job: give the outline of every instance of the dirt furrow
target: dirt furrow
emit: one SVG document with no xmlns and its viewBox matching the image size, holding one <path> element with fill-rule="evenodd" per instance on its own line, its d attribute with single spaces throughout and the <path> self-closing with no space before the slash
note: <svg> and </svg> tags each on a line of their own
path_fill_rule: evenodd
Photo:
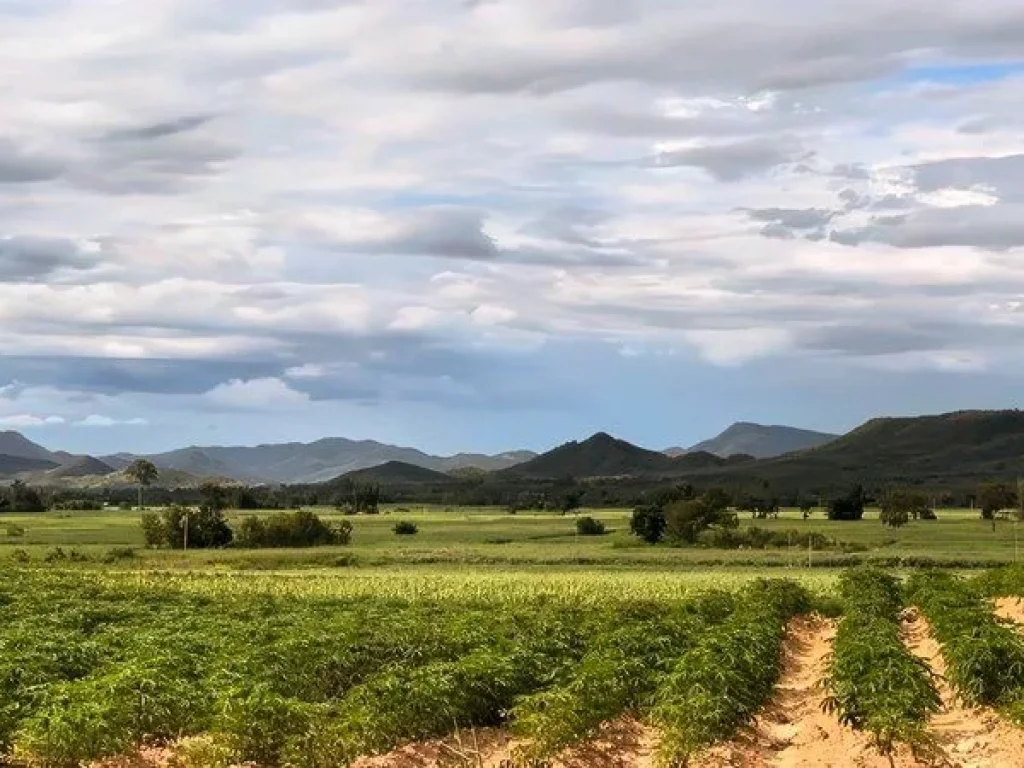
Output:
<svg viewBox="0 0 1024 768">
<path fill-rule="evenodd" d="M 891 764 L 873 748 L 867 735 L 842 726 L 834 716 L 823 712 L 824 693 L 819 686 L 825 672 L 836 629 L 835 622 L 817 616 L 794 618 L 787 634 L 783 671 L 774 695 L 757 721 L 732 742 L 715 748 L 697 765 L 715 768 L 730 766 L 749 768 L 887 768 Z M 915 764 L 898 758 L 895 764 L 899 766 Z"/>
<path fill-rule="evenodd" d="M 943 710 L 933 717 L 928 728 L 936 738 L 946 760 L 943 764 L 949 768 L 1001 768 L 1024 765 L 1024 732 L 1005 721 L 989 708 L 964 706 L 944 677 L 946 668 L 939 644 L 935 639 L 926 620 L 915 612 L 911 612 L 905 623 L 907 643 L 912 652 L 927 663 L 940 677 L 937 681 L 943 704 Z"/>
</svg>

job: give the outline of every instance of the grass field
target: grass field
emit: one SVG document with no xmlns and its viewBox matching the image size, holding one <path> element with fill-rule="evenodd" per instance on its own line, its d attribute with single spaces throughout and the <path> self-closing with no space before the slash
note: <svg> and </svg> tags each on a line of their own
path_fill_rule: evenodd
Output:
<svg viewBox="0 0 1024 768">
<path fill-rule="evenodd" d="M 1009 522 L 999 522 L 994 529 L 973 510 L 940 510 L 938 522 L 912 522 L 898 531 L 880 525 L 873 510 L 860 522 L 831 522 L 818 510 L 805 522 L 797 510 L 784 510 L 778 519 L 753 521 L 745 515 L 740 525 L 783 531 L 819 532 L 833 539 L 865 548 L 864 552 L 848 556 L 836 551 L 812 552 L 794 548 L 759 550 L 724 550 L 644 545 L 629 534 L 629 510 L 582 510 L 604 522 L 610 532 L 598 537 L 576 536 L 573 517 L 548 513 L 510 515 L 499 509 L 416 507 L 385 510 L 383 515 L 349 518 L 354 526 L 353 542 L 349 547 L 309 550 L 165 552 L 143 551 L 137 512 L 118 511 L 0 515 L 0 560 L 19 549 L 39 560 L 55 547 L 74 549 L 89 559 L 99 559 L 112 547 L 134 547 L 145 564 L 161 568 L 243 568 L 284 569 L 303 567 L 433 565 L 517 567 L 581 566 L 595 568 L 692 568 L 712 565 L 774 568 L 840 565 L 869 558 L 893 564 L 902 559 L 928 560 L 966 567 L 1013 562 L 1018 555 L 1017 526 Z M 399 537 L 390 530 L 398 519 L 414 520 L 420 531 L 415 536 Z M 333 518 L 333 509 L 318 512 Z M 237 521 L 244 513 L 232 513 L 231 518 Z"/>
</svg>

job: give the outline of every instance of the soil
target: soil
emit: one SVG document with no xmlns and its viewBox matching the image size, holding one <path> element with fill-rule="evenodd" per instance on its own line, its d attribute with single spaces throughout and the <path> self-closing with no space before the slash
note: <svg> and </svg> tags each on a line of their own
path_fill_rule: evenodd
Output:
<svg viewBox="0 0 1024 768">
<path fill-rule="evenodd" d="M 1013 622 L 1017 624 L 1024 625 L 1024 599 L 1016 597 L 998 598 L 996 604 L 996 613 L 999 617 Z"/>
<path fill-rule="evenodd" d="M 734 766 L 749 768 L 888 768 L 891 763 L 874 749 L 867 735 L 842 726 L 834 716 L 823 711 L 824 692 L 818 684 L 825 672 L 836 628 L 835 622 L 818 616 L 794 618 L 788 630 L 782 674 L 774 695 L 757 721 L 731 742 L 716 748 L 694 764 L 711 768 Z M 897 755 L 894 765 L 899 766 L 917 765 L 906 756 Z"/>
</svg>

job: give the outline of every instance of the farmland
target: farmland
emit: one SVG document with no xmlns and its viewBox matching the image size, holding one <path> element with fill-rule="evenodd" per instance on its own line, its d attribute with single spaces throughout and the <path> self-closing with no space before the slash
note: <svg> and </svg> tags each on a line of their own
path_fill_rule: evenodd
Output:
<svg viewBox="0 0 1024 768">
<path fill-rule="evenodd" d="M 888 531 L 875 519 L 840 524 L 790 513 L 755 524 L 784 530 L 810 528 L 858 546 L 848 552 L 777 549 L 743 551 L 639 545 L 628 535 L 626 511 L 592 511 L 611 531 L 605 536 L 577 536 L 571 515 L 507 515 L 495 509 L 412 509 L 355 519 L 352 545 L 304 550 L 149 551 L 142 548 L 135 512 L 50 513 L 1 517 L 0 554 L 0 753 L 15 765 L 69 767 L 133 755 L 144 765 L 223 766 L 238 764 L 311 766 L 604 764 L 651 765 L 818 764 L 830 750 L 847 750 L 857 765 L 924 765 L 967 753 L 976 765 L 1008 765 L 1024 752 L 1024 635 L 995 616 L 992 597 L 1024 594 L 1024 568 L 983 569 L 1014 560 L 1014 525 L 984 523 L 965 510 L 940 512 L 940 520 Z M 837 568 L 832 560 L 898 563 L 898 569 Z M 404 538 L 391 532 L 397 518 L 416 522 L 418 533 Z M 918 560 L 953 566 L 942 570 L 915 569 Z"/>
</svg>

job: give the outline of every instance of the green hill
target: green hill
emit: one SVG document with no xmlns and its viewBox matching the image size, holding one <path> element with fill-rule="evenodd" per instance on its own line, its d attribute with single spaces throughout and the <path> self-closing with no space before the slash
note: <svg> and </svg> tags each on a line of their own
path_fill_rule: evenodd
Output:
<svg viewBox="0 0 1024 768">
<path fill-rule="evenodd" d="M 554 478 L 570 476 L 576 478 L 609 477 L 671 474 L 677 470 L 676 463 L 680 459 L 674 459 L 660 452 L 644 449 L 623 440 L 617 439 L 601 431 L 583 442 L 572 441 L 519 465 L 503 471 L 501 475 L 508 477 L 535 478 Z"/>
<path fill-rule="evenodd" d="M 357 470 L 345 474 L 331 482 L 339 482 L 350 481 L 360 483 L 377 483 L 383 486 L 434 484 L 451 484 L 457 482 L 456 479 L 446 474 L 408 463 L 399 461 L 391 461 L 384 464 L 369 468 Z"/>
<path fill-rule="evenodd" d="M 984 480 L 996 478 L 1013 479 L 1024 474 L 1024 411 L 963 411 L 930 416 L 872 419 L 849 433 L 823 446 L 779 457 L 751 462 L 702 474 L 705 478 L 740 483 L 744 481 L 767 481 L 778 489 L 835 487 L 858 482 L 871 485 L 894 483 L 965 488 Z"/>
</svg>

